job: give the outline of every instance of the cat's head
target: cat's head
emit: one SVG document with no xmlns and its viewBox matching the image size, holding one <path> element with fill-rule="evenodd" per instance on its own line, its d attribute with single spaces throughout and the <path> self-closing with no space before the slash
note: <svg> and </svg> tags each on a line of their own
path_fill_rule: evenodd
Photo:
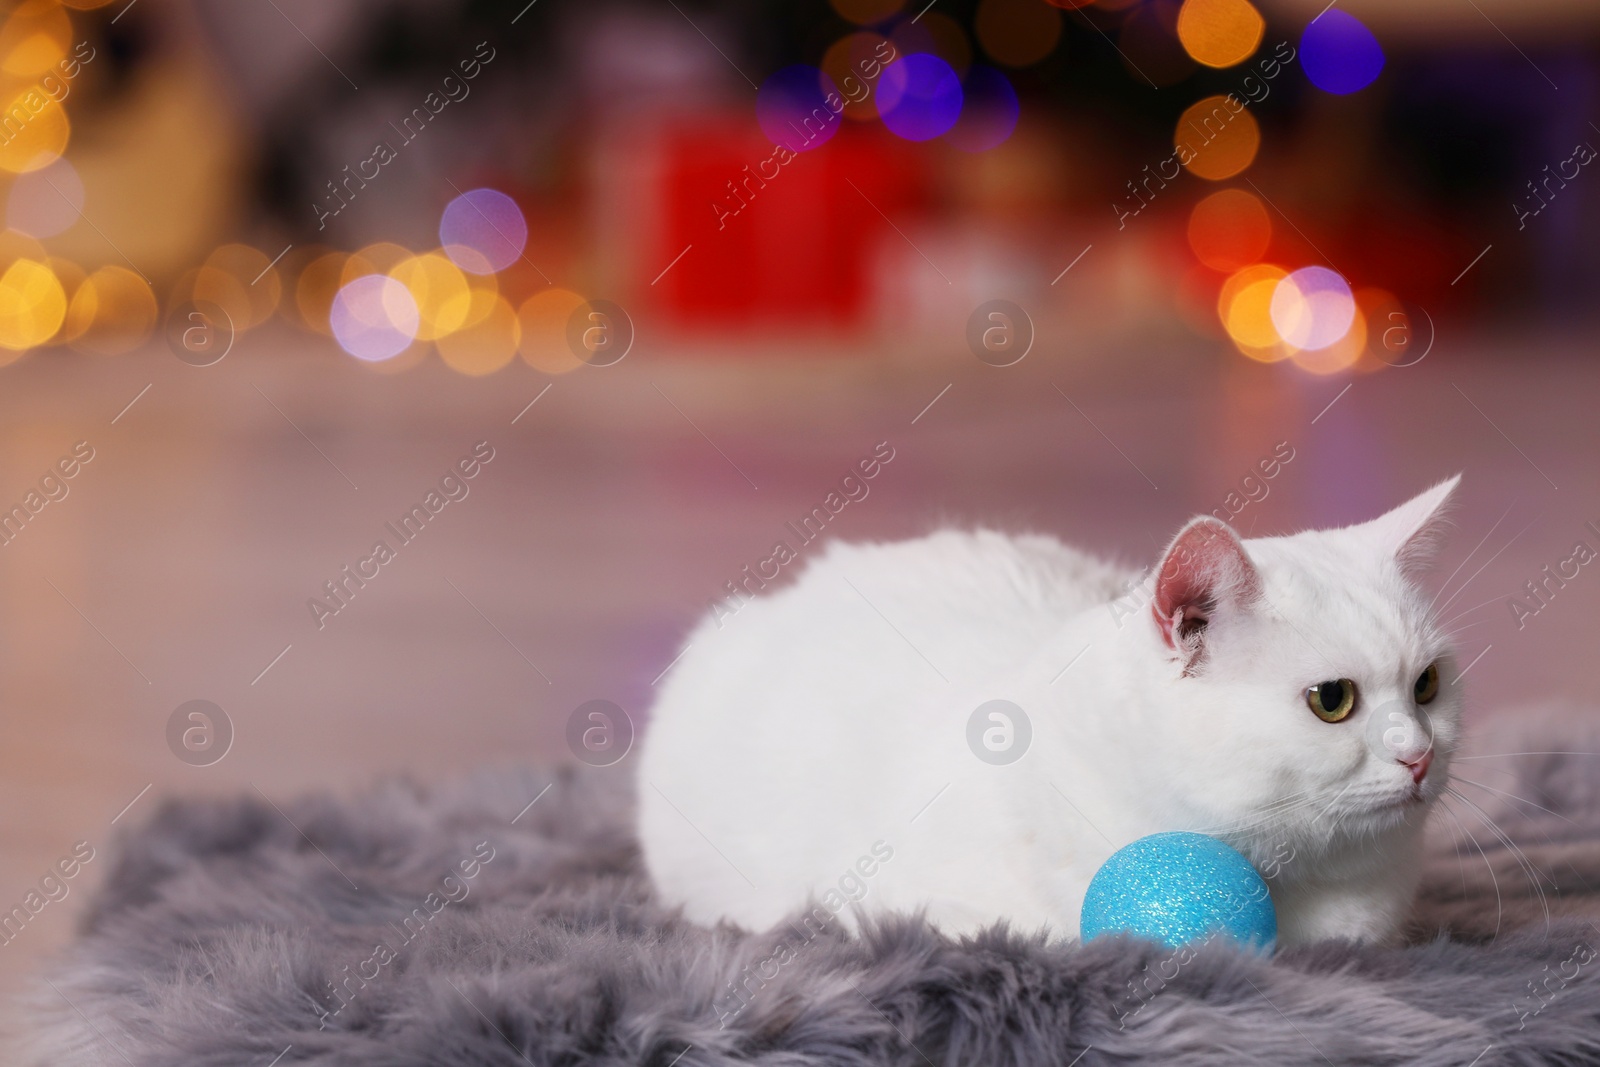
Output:
<svg viewBox="0 0 1600 1067">
<path fill-rule="evenodd" d="M 1450 760 L 1459 737 L 1460 677 L 1431 601 L 1414 581 L 1431 560 L 1458 475 L 1369 523 L 1243 542 L 1229 526 L 1209 516 L 1193 520 L 1176 536 L 1155 572 L 1148 640 L 1161 668 L 1163 746 L 1181 756 L 1173 783 L 1189 817 L 1253 853 L 1270 839 L 1316 843 L 1355 839 L 1419 819 L 1446 786 Z"/>
</svg>

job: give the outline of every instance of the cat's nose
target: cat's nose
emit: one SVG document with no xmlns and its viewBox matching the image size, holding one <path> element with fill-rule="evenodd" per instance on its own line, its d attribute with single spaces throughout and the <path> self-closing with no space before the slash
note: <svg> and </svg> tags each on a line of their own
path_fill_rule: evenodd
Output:
<svg viewBox="0 0 1600 1067">
<path fill-rule="evenodd" d="M 1430 768 L 1433 758 L 1433 750 L 1430 748 L 1413 759 L 1400 758 L 1396 760 L 1410 769 L 1414 783 L 1420 785 Z"/>
</svg>

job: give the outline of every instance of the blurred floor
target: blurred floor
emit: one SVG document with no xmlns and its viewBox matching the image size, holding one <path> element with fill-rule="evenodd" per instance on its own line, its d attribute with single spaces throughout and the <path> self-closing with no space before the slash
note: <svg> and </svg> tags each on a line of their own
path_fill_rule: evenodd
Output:
<svg viewBox="0 0 1600 1067">
<path fill-rule="evenodd" d="M 1600 428 L 1591 414 L 1600 379 L 1591 344 L 1525 336 L 1470 344 L 1445 337 L 1423 363 L 1343 382 L 1250 363 L 1191 341 L 1131 349 L 1046 343 L 1015 368 L 988 368 L 961 351 L 901 353 L 890 359 L 666 360 L 643 344 L 623 363 L 550 381 L 519 365 L 489 379 L 465 380 L 433 362 L 400 374 L 373 373 L 323 343 L 263 330 L 213 368 L 189 368 L 159 347 L 114 361 L 50 352 L 5 369 L 0 405 L 0 507 L 21 499 L 80 440 L 95 456 L 0 554 L 0 679 L 7 705 L 0 754 L 0 911 L 9 910 L 81 839 L 100 851 L 65 901 L 50 905 L 0 952 L 0 993 L 69 937 L 76 913 L 108 866 L 108 842 L 174 792 L 259 790 L 275 800 L 307 788 L 350 789 L 393 769 L 438 777 L 492 762 L 565 759 L 564 722 L 582 700 L 606 696 L 643 719 L 654 679 L 672 662 L 682 635 L 727 581 L 755 562 L 879 441 L 896 456 L 829 528 L 835 537 L 899 539 L 951 521 L 1043 530 L 1142 564 L 1190 513 L 1218 508 L 1258 462 L 1287 441 L 1295 456 L 1237 521 L 1252 534 L 1366 519 L 1457 469 L 1467 472 L 1458 530 L 1439 577 L 1483 545 L 1457 576 L 1461 662 L 1471 666 L 1476 716 L 1543 698 L 1587 695 L 1600 581 L 1587 567 L 1519 630 L 1505 600 L 1568 555 L 1600 511 Z M 481 439 L 495 450 L 463 500 L 451 503 L 319 631 L 306 602 L 385 532 Z M 198 697 L 219 703 L 237 730 L 231 752 L 213 767 L 189 767 L 169 751 L 165 728 L 176 705 Z"/>
</svg>

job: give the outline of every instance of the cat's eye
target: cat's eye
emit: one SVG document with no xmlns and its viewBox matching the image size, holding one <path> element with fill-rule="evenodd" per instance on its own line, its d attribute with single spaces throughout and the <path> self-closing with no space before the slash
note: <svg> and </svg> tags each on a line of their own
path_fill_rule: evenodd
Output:
<svg viewBox="0 0 1600 1067">
<path fill-rule="evenodd" d="M 1348 717 L 1354 708 L 1356 697 L 1355 683 L 1350 678 L 1324 681 L 1309 688 L 1306 693 L 1307 704 L 1317 717 L 1329 723 L 1337 723 Z"/>
<path fill-rule="evenodd" d="M 1439 687 L 1439 672 L 1436 664 L 1430 664 L 1414 683 L 1414 700 L 1419 705 L 1425 705 L 1434 700 L 1438 693 Z"/>
</svg>

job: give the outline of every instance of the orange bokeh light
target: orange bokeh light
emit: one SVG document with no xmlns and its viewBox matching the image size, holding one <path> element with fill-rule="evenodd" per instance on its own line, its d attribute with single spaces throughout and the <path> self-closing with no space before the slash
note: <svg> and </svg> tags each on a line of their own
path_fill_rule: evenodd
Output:
<svg viewBox="0 0 1600 1067">
<path fill-rule="evenodd" d="M 1248 58 L 1260 45 L 1265 27 L 1264 19 L 1247 0 L 1185 0 L 1178 17 L 1177 26 L 1179 40 L 1192 58 L 1203 65 L 1218 68 L 1233 66 Z"/>
<path fill-rule="evenodd" d="M 873 32 L 856 32 L 841 38 L 828 48 L 819 67 L 833 83 L 844 103 L 843 116 L 854 121 L 872 121 L 879 116 L 872 98 L 876 88 L 876 80 L 867 74 L 881 74 L 881 62 L 879 55 L 893 55 L 886 46 L 887 38 Z"/>
<path fill-rule="evenodd" d="M 526 363 L 547 374 L 556 375 L 570 372 L 586 365 L 568 344 L 567 329 L 572 316 L 587 303 L 586 298 L 575 292 L 560 288 L 549 288 L 536 293 L 525 301 L 518 310 L 520 333 L 518 349 Z"/>
<path fill-rule="evenodd" d="M 1265 207 L 1255 195 L 1239 189 L 1223 189 L 1204 198 L 1192 208 L 1187 230 L 1189 243 L 1197 258 L 1208 267 L 1221 272 L 1233 272 L 1258 261 L 1268 248 L 1272 234 L 1271 220 Z"/>
<path fill-rule="evenodd" d="M 1259 150 L 1260 132 L 1256 120 L 1237 98 L 1216 95 L 1205 98 L 1190 106 L 1179 118 L 1173 137 L 1179 160 L 1197 177 L 1217 181 L 1235 176 L 1250 166 Z"/>
<path fill-rule="evenodd" d="M 1272 264 L 1254 264 L 1232 274 L 1224 284 L 1218 298 L 1217 313 L 1228 335 L 1243 354 L 1262 362 L 1276 362 L 1294 354 L 1293 348 L 1282 341 L 1272 320 L 1270 311 L 1272 298 L 1280 281 L 1288 275 L 1287 270 Z"/>
</svg>

